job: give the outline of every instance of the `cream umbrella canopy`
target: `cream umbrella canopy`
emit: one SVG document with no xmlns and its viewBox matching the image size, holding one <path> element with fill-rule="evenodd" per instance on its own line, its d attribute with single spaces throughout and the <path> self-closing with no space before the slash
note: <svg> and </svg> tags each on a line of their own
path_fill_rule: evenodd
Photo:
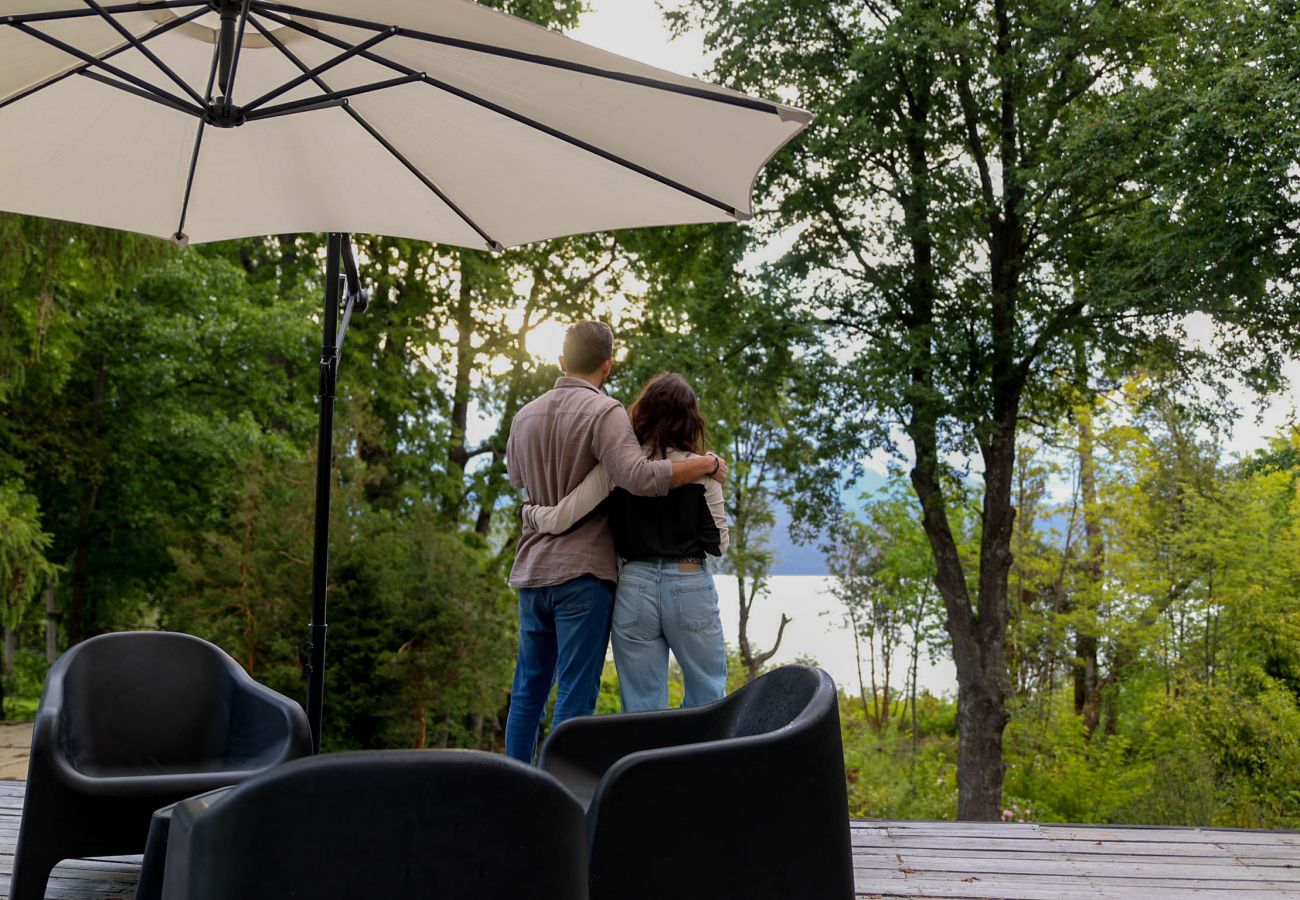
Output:
<svg viewBox="0 0 1300 900">
<path fill-rule="evenodd" d="M 300 6 L 257 0 L 184 0 L 107 4 L 93 0 L 0 0 L 0 210 L 134 231 L 187 243 L 280 233 L 328 231 L 316 541 L 307 712 L 319 747 L 324 659 L 330 440 L 338 354 L 351 312 L 366 306 L 345 233 L 375 233 L 494 251 L 544 238 L 629 227 L 745 220 L 752 214 L 751 186 L 765 162 L 810 121 L 809 114 L 622 58 L 466 0 L 300 0 Z"/>
</svg>

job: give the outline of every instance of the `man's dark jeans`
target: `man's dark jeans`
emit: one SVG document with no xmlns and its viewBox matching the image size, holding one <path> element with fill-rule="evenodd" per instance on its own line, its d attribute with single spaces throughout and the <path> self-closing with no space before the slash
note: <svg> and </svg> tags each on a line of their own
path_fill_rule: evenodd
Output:
<svg viewBox="0 0 1300 900">
<path fill-rule="evenodd" d="M 573 717 L 593 714 L 610 635 L 615 585 L 587 574 L 555 586 L 519 589 L 519 646 L 506 731 L 506 755 L 531 764 L 536 754 L 539 728 L 552 685 L 559 679 L 553 725 Z"/>
</svg>

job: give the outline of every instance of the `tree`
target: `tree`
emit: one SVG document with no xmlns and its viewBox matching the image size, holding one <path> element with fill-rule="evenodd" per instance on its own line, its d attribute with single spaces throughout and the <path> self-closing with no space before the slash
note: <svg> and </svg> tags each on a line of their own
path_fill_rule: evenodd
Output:
<svg viewBox="0 0 1300 900">
<path fill-rule="evenodd" d="M 996 819 L 1003 780 L 1002 734 L 1008 720 L 1006 646 L 1017 437 L 1023 422 L 1054 421 L 1064 399 L 1055 373 L 1069 368 L 1075 345 L 1089 347 L 1090 390 L 1142 361 L 1187 378 L 1222 377 L 1235 367 L 1257 388 L 1275 385 L 1281 352 L 1298 331 L 1289 275 L 1294 267 L 1295 80 L 1286 75 L 1288 8 L 1209 0 L 1183 5 L 1126 6 L 993 0 L 986 3 L 694 0 L 674 17 L 679 27 L 701 24 L 719 76 L 736 88 L 775 94 L 815 110 L 820 119 L 772 168 L 767 183 L 777 225 L 801 229 L 786 262 L 846 355 L 832 428 L 860 428 L 864 447 L 889 447 L 914 463 L 911 476 L 936 564 L 959 681 L 959 817 Z M 964 564 L 953 531 L 944 471 L 954 455 L 975 461 L 983 488 L 978 564 Z M 1203 353 L 1179 340 L 1184 317 L 1195 310 L 1222 324 L 1216 354 Z"/>
</svg>

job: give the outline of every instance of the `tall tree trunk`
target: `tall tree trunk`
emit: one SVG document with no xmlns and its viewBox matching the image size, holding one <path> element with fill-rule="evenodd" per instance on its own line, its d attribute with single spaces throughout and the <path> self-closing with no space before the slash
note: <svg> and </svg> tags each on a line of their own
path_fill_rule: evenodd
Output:
<svg viewBox="0 0 1300 900">
<path fill-rule="evenodd" d="M 750 641 L 749 624 L 752 607 L 763 585 L 761 571 L 751 571 L 742 563 L 734 569 L 737 580 L 739 608 L 738 645 L 742 663 L 745 667 L 747 682 L 751 682 L 758 677 L 762 667 L 778 652 L 786 627 L 792 620 L 782 613 L 775 641 L 767 651 L 759 651 Z M 753 484 L 747 484 L 745 478 L 737 478 L 734 484 L 731 511 L 731 551 L 734 558 L 742 557 L 747 548 L 751 504 L 762 504 L 766 500 L 761 496 L 762 478 L 761 473 Z M 738 437 L 733 456 L 733 463 L 744 462 L 755 465 L 754 453 L 744 453 Z"/>
<path fill-rule="evenodd" d="M 1014 292 L 1008 293 L 1006 231 L 999 228 L 991 259 L 995 288 L 993 323 L 996 382 L 995 436 L 980 443 L 985 457 L 985 519 L 981 545 L 978 612 L 973 606 L 957 544 L 950 525 L 942 482 L 938 425 L 941 410 L 936 400 L 932 338 L 936 292 L 927 190 L 931 178 L 925 139 L 929 94 L 916 92 L 908 104 L 912 131 L 907 138 L 908 164 L 916 190 L 904 202 L 904 219 L 911 246 L 913 269 L 907 325 L 911 367 L 910 415 L 905 428 L 913 443 L 916 461 L 910 476 L 922 509 L 922 522 L 936 562 L 935 584 L 944 603 L 958 679 L 958 819 L 995 821 L 999 815 L 1004 769 L 1001 738 L 1007 722 L 1005 677 L 1006 594 L 1012 520 L 1011 487 L 1018 391 L 1009 396 L 1006 377 L 1014 366 Z"/>
<path fill-rule="evenodd" d="M 856 666 L 860 692 L 860 698 L 863 709 L 864 721 L 870 723 L 870 711 L 868 705 L 866 688 L 862 665 L 859 628 L 856 614 L 850 605 L 850 619 L 854 640 Z"/>
<path fill-rule="evenodd" d="M 448 454 L 452 474 L 461 481 L 445 504 L 444 513 L 458 523 L 461 517 L 465 498 L 464 471 L 470 457 L 466 442 L 472 373 L 477 354 L 473 345 L 474 331 L 473 306 L 473 282 L 470 270 L 474 264 L 470 251 L 462 249 L 459 253 L 460 265 L 459 290 L 455 315 L 456 337 L 456 353 Z"/>
<path fill-rule="evenodd" d="M 47 663 L 53 664 L 59 656 L 58 649 L 57 611 L 55 589 L 52 585 L 45 590 L 45 598 L 46 622 L 45 627 Z"/>
<path fill-rule="evenodd" d="M 67 623 L 68 640 L 69 646 L 74 646 L 82 641 L 86 636 L 87 601 L 89 572 L 89 560 L 92 537 L 92 518 L 97 505 L 98 484 L 87 484 L 84 490 L 77 540 L 73 557 L 71 601 Z"/>
<path fill-rule="evenodd" d="M 917 689 L 919 658 L 919 638 L 914 637 L 911 652 L 910 691 L 911 713 L 912 750 L 914 757 L 917 752 L 918 746 L 918 726 Z"/>
<path fill-rule="evenodd" d="M 881 725 L 880 698 L 876 673 L 876 662 L 875 639 L 874 634 L 869 637 L 868 645 L 869 653 L 869 665 L 871 689 L 871 714 L 870 723 L 875 730 L 879 730 Z"/>
<path fill-rule="evenodd" d="M 758 677 L 763 666 L 778 652 L 786 628 L 792 620 L 782 613 L 776 637 L 771 647 L 765 651 L 758 652 L 749 640 L 749 622 L 752 606 L 757 596 L 761 582 L 755 576 L 747 587 L 747 579 L 743 574 L 737 573 L 737 577 L 740 607 L 738 642 L 742 662 L 746 670 L 747 682 L 751 682 Z"/>
<path fill-rule="evenodd" d="M 1082 618 L 1076 628 L 1073 680 L 1075 713 L 1081 716 L 1087 733 L 1090 737 L 1100 720 L 1102 701 L 1102 682 L 1099 669 L 1098 609 L 1104 578 L 1104 545 L 1097 489 L 1092 410 L 1091 405 L 1082 405 L 1077 411 L 1079 472 L 1087 554 L 1082 567 L 1087 586 L 1083 609 L 1076 611 L 1076 618 L 1082 613 Z"/>
<path fill-rule="evenodd" d="M 67 623 L 68 641 L 70 646 L 77 644 L 87 636 L 86 624 L 90 550 L 93 537 L 93 516 L 96 511 L 99 485 L 97 481 L 90 481 L 84 486 L 73 561 L 71 606 Z M 93 410 L 92 417 L 98 431 L 102 428 L 105 416 L 108 382 L 108 357 L 101 357 L 93 392 L 92 403 Z"/>
</svg>

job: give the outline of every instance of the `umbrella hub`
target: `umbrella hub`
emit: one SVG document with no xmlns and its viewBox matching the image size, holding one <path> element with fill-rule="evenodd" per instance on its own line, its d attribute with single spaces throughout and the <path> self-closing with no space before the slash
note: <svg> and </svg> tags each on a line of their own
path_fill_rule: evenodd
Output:
<svg viewBox="0 0 1300 900">
<path fill-rule="evenodd" d="M 232 105 L 227 106 L 223 97 L 218 97 L 209 104 L 202 120 L 211 126 L 221 128 L 233 128 L 245 124 L 246 120 L 242 108 Z"/>
<path fill-rule="evenodd" d="M 218 98 L 210 103 L 206 112 L 205 121 L 214 126 L 226 128 L 242 125 L 245 120 L 242 112 L 230 102 L 230 94 L 242 38 L 241 17 L 245 14 L 246 4 L 243 0 L 209 0 L 209 5 L 219 16 L 220 23 L 217 39 L 217 78 Z"/>
</svg>

